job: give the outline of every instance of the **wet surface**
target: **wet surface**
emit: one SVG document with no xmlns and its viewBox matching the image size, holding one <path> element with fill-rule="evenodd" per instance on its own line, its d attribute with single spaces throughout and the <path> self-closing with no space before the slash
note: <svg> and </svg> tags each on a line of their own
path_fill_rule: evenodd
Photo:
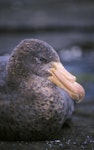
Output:
<svg viewBox="0 0 94 150">
<path fill-rule="evenodd" d="M 84 86 L 86 92 L 86 96 L 83 102 L 76 105 L 75 111 L 71 119 L 67 121 L 63 127 L 62 132 L 58 134 L 56 138 L 49 141 L 41 141 L 33 142 L 31 141 L 27 142 L 19 141 L 15 142 L 1 141 L 0 144 L 0 150 L 32 150 L 76 150 L 94 150 L 94 1 L 90 0 L 83 1 L 66 0 L 66 2 L 59 0 L 58 3 L 51 0 L 46 1 L 40 0 L 40 4 L 37 0 L 32 1 L 28 0 L 21 1 L 21 0 L 13 2 L 12 0 L 1 0 L 0 3 L 0 61 L 8 60 L 9 55 L 14 47 L 22 40 L 26 38 L 37 38 L 45 41 L 52 45 L 57 51 L 59 55 L 64 66 L 72 73 L 77 76 L 77 80 Z"/>
</svg>

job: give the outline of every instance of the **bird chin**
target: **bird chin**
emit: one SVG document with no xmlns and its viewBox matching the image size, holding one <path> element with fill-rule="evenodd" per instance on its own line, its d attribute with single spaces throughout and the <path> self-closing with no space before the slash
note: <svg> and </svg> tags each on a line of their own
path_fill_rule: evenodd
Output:
<svg viewBox="0 0 94 150">
<path fill-rule="evenodd" d="M 59 87 L 67 92 L 71 98 L 77 102 L 81 102 L 84 98 L 85 94 L 85 90 L 84 89 L 80 84 L 76 82 L 76 77 L 67 71 L 64 67 L 60 62 L 53 62 L 52 64 L 52 68 L 49 69 L 49 71 L 51 75 L 51 76 L 48 77 L 49 80 Z"/>
</svg>

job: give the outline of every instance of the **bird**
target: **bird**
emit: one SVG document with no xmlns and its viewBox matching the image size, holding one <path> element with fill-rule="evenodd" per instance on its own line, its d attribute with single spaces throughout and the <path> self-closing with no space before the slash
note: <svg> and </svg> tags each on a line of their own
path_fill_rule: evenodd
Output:
<svg viewBox="0 0 94 150">
<path fill-rule="evenodd" d="M 7 61 L 0 66 L 0 70 L 1 74 L 0 79 L 0 139 L 3 140 L 33 140 L 31 141 L 51 139 L 55 137 L 61 130 L 64 123 L 67 119 L 71 117 L 71 116 L 74 111 L 74 102 L 80 102 L 84 99 L 85 93 L 84 88 L 76 81 L 76 77 L 70 73 L 65 69 L 63 65 L 60 61 L 59 55 L 57 53 L 55 49 L 46 42 L 38 39 L 34 39 L 26 39 L 21 41 L 13 50 Z"/>
</svg>

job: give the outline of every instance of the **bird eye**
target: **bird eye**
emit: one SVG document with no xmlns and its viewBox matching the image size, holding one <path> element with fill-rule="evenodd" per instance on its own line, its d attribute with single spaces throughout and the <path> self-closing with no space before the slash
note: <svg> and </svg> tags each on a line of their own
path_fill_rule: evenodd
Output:
<svg viewBox="0 0 94 150">
<path fill-rule="evenodd" d="M 43 63 L 47 63 L 48 62 L 46 58 L 42 57 L 38 59 Z"/>
</svg>

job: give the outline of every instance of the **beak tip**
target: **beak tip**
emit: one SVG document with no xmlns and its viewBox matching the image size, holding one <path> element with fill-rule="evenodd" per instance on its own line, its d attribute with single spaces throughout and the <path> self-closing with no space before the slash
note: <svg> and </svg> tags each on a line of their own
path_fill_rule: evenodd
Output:
<svg viewBox="0 0 94 150">
<path fill-rule="evenodd" d="M 83 101 L 85 97 L 85 92 L 83 88 L 83 92 L 79 95 L 77 100 L 75 101 L 78 103 L 82 102 Z"/>
</svg>

